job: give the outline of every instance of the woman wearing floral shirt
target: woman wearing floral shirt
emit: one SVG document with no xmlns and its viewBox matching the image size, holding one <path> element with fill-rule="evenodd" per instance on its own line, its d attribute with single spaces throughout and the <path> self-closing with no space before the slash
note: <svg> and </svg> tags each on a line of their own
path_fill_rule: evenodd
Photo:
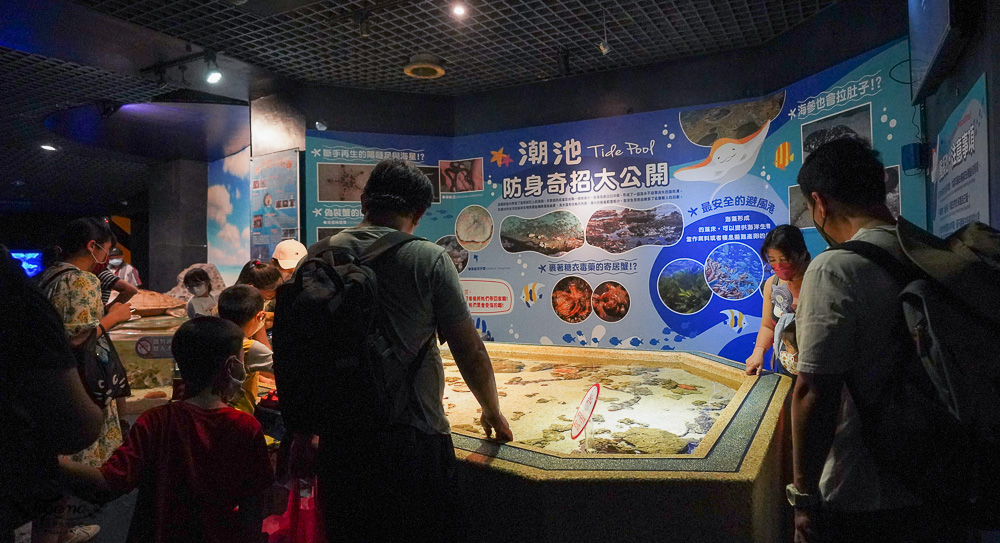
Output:
<svg viewBox="0 0 1000 543">
<path fill-rule="evenodd" d="M 81 348 L 95 330 L 99 337 L 117 324 L 129 320 L 131 312 L 130 304 L 114 304 L 105 315 L 101 297 L 101 282 L 90 270 L 96 266 L 107 262 L 110 251 L 115 242 L 113 234 L 105 222 L 97 219 L 85 218 L 72 221 L 63 232 L 55 249 L 57 261 L 51 263 L 38 280 L 48 298 L 63 322 L 69 342 L 73 348 Z M 123 441 L 116 402 L 110 401 L 102 407 L 104 421 L 100 435 L 90 447 L 72 456 L 72 460 L 99 467 Z M 69 530 L 68 538 L 62 537 L 59 541 L 79 543 L 90 540 L 97 532 L 97 526 L 77 526 Z M 57 538 L 65 528 L 65 523 L 55 518 L 46 534 Z"/>
</svg>

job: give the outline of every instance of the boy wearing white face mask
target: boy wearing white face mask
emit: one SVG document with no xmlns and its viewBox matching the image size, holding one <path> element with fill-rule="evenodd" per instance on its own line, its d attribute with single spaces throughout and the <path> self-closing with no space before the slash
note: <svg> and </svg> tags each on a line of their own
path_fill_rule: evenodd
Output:
<svg viewBox="0 0 1000 543">
<path fill-rule="evenodd" d="M 193 296 L 187 305 L 187 314 L 188 318 L 193 318 L 197 316 L 211 316 L 216 314 L 217 301 L 211 294 L 211 281 L 209 276 L 205 270 L 196 268 L 186 273 L 183 279 L 183 283 L 185 287 Z"/>
<path fill-rule="evenodd" d="M 242 333 L 237 326 L 216 317 L 198 317 L 181 325 L 172 339 L 172 353 L 187 384 L 187 394 L 184 400 L 148 410 L 140 416 L 122 445 L 99 468 L 61 460 L 62 482 L 78 492 L 96 492 L 116 497 L 140 488 L 128 537 L 128 541 L 208 543 L 241 543 L 261 540 L 263 493 L 274 482 L 261 425 L 254 418 L 226 406 L 226 399 L 240 391 L 240 379 L 244 377 Z"/>
<path fill-rule="evenodd" d="M 261 375 L 273 379 L 273 362 L 271 349 L 263 330 L 266 318 L 263 295 L 254 287 L 242 283 L 225 289 L 220 293 L 218 301 L 218 316 L 233 323 L 242 329 L 244 336 L 243 346 L 244 354 L 244 361 L 247 377 L 242 386 L 241 392 L 229 404 L 236 409 L 252 414 L 258 401 L 259 384 Z"/>
</svg>

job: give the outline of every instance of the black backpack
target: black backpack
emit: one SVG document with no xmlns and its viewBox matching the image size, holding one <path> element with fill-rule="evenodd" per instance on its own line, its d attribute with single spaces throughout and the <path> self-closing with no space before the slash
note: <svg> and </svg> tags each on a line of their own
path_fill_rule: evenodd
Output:
<svg viewBox="0 0 1000 543">
<path fill-rule="evenodd" d="M 289 431 L 325 435 L 357 434 L 358 429 L 378 430 L 406 421 L 407 416 L 423 417 L 423 412 L 416 403 L 413 382 L 434 336 L 427 340 L 414 360 L 404 362 L 397 357 L 385 332 L 387 321 L 380 304 L 376 275 L 372 266 L 390 264 L 388 256 L 404 244 L 421 238 L 398 231 L 380 237 L 360 257 L 348 248 L 314 245 L 296 271 L 293 280 L 277 288 L 272 345 L 279 406 L 285 426 Z"/>
<path fill-rule="evenodd" d="M 897 363 L 892 379 L 872 405 L 858 405 L 866 441 L 881 469 L 899 479 L 908 489 L 923 500 L 969 516 L 979 527 L 1000 527 L 1000 346 L 1000 302 L 1000 233 L 978 222 L 942 240 L 901 219 L 896 231 L 907 262 L 876 245 L 853 239 L 838 247 L 859 254 L 887 271 L 901 288 L 899 297 L 906 326 L 897 332 L 908 338 L 909 353 Z"/>
</svg>

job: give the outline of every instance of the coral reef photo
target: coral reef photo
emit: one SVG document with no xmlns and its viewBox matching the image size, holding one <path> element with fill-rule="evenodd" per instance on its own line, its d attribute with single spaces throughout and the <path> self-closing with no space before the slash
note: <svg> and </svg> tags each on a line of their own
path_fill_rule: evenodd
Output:
<svg viewBox="0 0 1000 543">
<path fill-rule="evenodd" d="M 741 300 L 754 294 L 763 280 L 763 265 L 756 250 L 747 245 L 735 242 L 722 244 L 711 252 L 706 261 L 704 274 L 705 280 L 714 293 L 723 298 L 731 300 Z"/>
<path fill-rule="evenodd" d="M 502 221 L 500 229 L 500 238 L 503 249 L 510 253 L 533 251 L 548 256 L 559 256 L 584 245 L 584 233 L 582 223 L 573 213 L 566 211 L 554 211 L 537 218 L 529 219 L 513 216 L 508 216 Z"/>
<path fill-rule="evenodd" d="M 642 245 L 669 246 L 676 244 L 683 235 L 683 216 L 680 209 L 675 204 L 663 204 L 651 209 L 640 210 L 616 206 L 611 206 L 600 209 L 593 214 L 587 224 L 587 243 L 613 254 L 622 253 Z"/>
<path fill-rule="evenodd" d="M 712 292 L 705 280 L 704 267 L 700 262 L 690 259 L 678 259 L 669 263 L 661 272 L 658 278 L 657 288 L 661 301 L 672 311 L 683 314 L 691 314 L 702 310 L 711 300 Z"/>
</svg>

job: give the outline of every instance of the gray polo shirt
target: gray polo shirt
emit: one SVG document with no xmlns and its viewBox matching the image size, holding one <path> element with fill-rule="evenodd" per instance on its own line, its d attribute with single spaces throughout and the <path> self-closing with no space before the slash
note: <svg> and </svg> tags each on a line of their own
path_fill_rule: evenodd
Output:
<svg viewBox="0 0 1000 543">
<path fill-rule="evenodd" d="M 417 240 L 405 244 L 382 265 L 376 268 L 380 299 L 389 321 L 390 328 L 387 332 L 400 359 L 408 362 L 413 360 L 425 342 L 435 334 L 440 326 L 453 324 L 470 319 L 470 314 L 458 273 L 450 257 L 444 248 L 428 241 Z M 427 433 L 450 433 L 450 426 L 443 407 L 444 373 L 437 341 L 433 340 L 424 362 L 415 379 L 415 388 L 429 425 L 415 421 L 414 426 Z M 368 226 L 349 228 L 328 240 L 331 246 L 350 247 L 359 255 L 381 236 L 396 231 L 387 227 Z"/>
<path fill-rule="evenodd" d="M 895 333 L 903 318 L 898 298 L 899 288 L 883 269 L 857 254 L 841 250 L 827 250 L 812 260 L 805 274 L 796 314 L 797 337 L 799 348 L 799 373 L 843 374 L 858 396 L 854 399 L 844 387 L 834 442 L 826 460 L 820 482 L 820 489 L 824 502 L 832 509 L 847 511 L 871 511 L 919 504 L 897 481 L 878 471 L 864 443 L 855 402 L 865 405 L 878 401 L 879 390 L 887 380 L 892 364 L 904 347 L 903 339 Z M 902 255 L 896 236 L 895 225 L 858 230 L 853 239 L 873 243 L 898 255 Z"/>
</svg>

